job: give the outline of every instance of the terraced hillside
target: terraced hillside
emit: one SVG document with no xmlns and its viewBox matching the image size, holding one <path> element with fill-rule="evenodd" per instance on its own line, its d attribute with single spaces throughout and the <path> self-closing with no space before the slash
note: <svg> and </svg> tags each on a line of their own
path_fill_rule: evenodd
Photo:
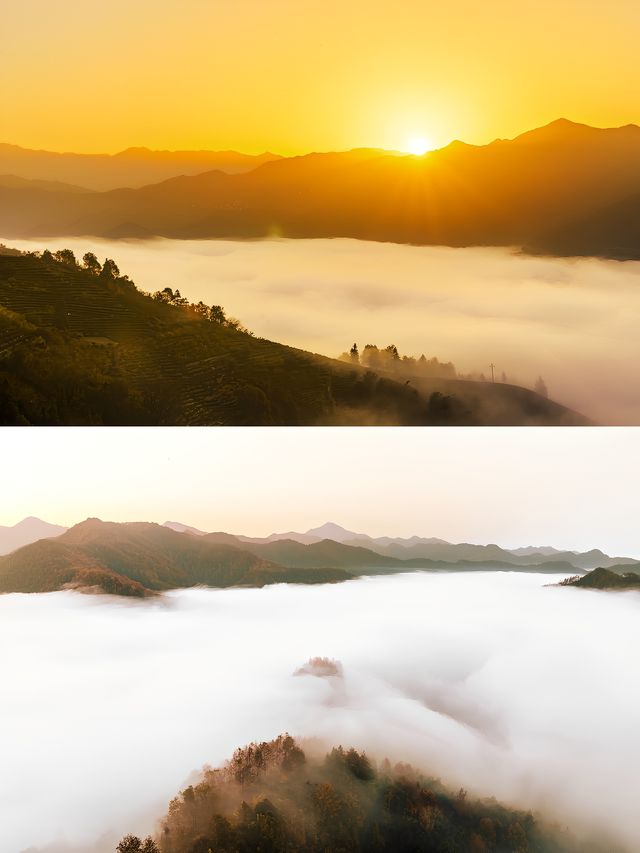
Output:
<svg viewBox="0 0 640 853">
<path fill-rule="evenodd" d="M 371 371 L 258 338 L 222 322 L 212 322 L 191 307 L 158 301 L 137 290 L 127 276 L 95 274 L 75 264 L 33 254 L 17 255 L 0 253 L 0 424 L 148 424 L 207 425 L 386 424 L 583 423 L 581 417 L 524 389 L 514 389 L 536 409 L 534 419 L 507 385 L 500 393 L 509 401 L 508 416 L 494 417 L 475 402 L 485 392 L 484 383 L 460 383 L 451 385 L 445 394 L 437 388 L 419 388 Z"/>
</svg>

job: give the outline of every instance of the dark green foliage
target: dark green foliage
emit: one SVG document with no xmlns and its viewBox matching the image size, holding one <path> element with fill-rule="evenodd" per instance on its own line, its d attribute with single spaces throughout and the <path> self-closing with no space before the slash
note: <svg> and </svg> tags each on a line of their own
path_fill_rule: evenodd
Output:
<svg viewBox="0 0 640 853">
<path fill-rule="evenodd" d="M 538 824 L 531 814 L 503 807 L 494 801 L 474 801 L 462 790 L 455 796 L 434 779 L 427 779 L 406 764 L 392 768 L 386 760 L 378 770 L 363 753 L 339 747 L 323 758 L 307 756 L 289 735 L 283 735 L 268 743 L 255 743 L 237 751 L 223 769 L 205 769 L 200 782 L 187 788 L 171 802 L 158 839 L 160 853 L 293 853 L 300 850 L 310 853 L 487 853 L 566 853 L 583 849 L 564 833 L 554 833 Z"/>
</svg>

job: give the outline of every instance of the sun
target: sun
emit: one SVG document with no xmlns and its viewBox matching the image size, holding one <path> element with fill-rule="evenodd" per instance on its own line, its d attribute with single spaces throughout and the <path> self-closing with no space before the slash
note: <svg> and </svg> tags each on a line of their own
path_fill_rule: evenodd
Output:
<svg viewBox="0 0 640 853">
<path fill-rule="evenodd" d="M 432 149 L 432 145 L 430 141 L 427 137 L 420 135 L 413 135 L 408 138 L 405 148 L 407 153 L 418 156 L 422 156 Z"/>
</svg>

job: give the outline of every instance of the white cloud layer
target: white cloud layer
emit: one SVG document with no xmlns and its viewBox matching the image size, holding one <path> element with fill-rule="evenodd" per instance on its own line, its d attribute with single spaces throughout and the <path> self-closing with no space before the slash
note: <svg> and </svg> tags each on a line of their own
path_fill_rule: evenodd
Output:
<svg viewBox="0 0 640 853">
<path fill-rule="evenodd" d="M 127 831 L 146 833 L 194 768 L 225 760 L 238 745 L 288 732 L 362 747 L 381 757 L 410 761 L 452 785 L 542 811 L 581 832 L 611 834 L 630 851 L 640 849 L 637 815 L 637 770 L 640 760 L 637 720 L 640 707 L 640 670 L 633 663 L 640 643 L 639 594 L 610 594 L 543 586 L 554 578 L 539 575 L 485 573 L 477 574 L 412 574 L 317 587 L 278 586 L 259 590 L 195 590 L 172 593 L 164 603 L 127 603 L 70 593 L 0 597 L 0 661 L 3 689 L 0 735 L 0 849 L 8 853 L 33 849 L 112 852 L 116 839 Z M 316 654 L 342 661 L 344 681 L 291 674 Z"/>
<path fill-rule="evenodd" d="M 80 256 L 89 249 L 110 257 L 145 290 L 172 286 L 193 300 L 221 304 L 256 334 L 327 355 L 338 355 L 354 343 L 396 344 L 402 353 L 434 355 L 454 362 L 459 371 L 489 373 L 492 362 L 510 378 L 532 388 L 538 375 L 543 375 L 552 397 L 604 424 L 640 424 L 640 346 L 636 323 L 640 312 L 640 263 L 536 258 L 501 249 L 422 247 L 348 240 L 186 241 L 112 242 L 89 238 L 61 238 L 34 242 L 6 240 L 10 245 L 29 248 L 69 246 Z"/>
</svg>

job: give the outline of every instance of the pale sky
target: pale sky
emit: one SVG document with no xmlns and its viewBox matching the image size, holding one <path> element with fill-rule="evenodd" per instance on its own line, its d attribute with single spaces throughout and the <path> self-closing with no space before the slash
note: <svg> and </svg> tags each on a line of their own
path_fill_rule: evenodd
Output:
<svg viewBox="0 0 640 853">
<path fill-rule="evenodd" d="M 3 429 L 2 433 L 2 490 L 0 496 L 0 524 L 11 525 L 30 515 L 68 526 L 93 515 L 111 521 L 180 521 L 205 530 L 260 535 L 289 530 L 302 531 L 330 520 L 356 531 L 373 535 L 434 536 L 452 541 L 493 542 L 509 547 L 546 544 L 580 550 L 598 547 L 611 554 L 640 557 L 638 484 L 640 480 L 640 428 L 540 428 L 362 429 L 166 428 L 145 428 Z"/>
<path fill-rule="evenodd" d="M 57 151 L 112 152 L 137 144 L 157 148 L 232 148 L 253 153 L 267 149 L 286 154 L 367 146 L 401 149 L 416 135 L 438 148 L 456 138 L 478 144 L 519 133 L 561 117 L 605 127 L 639 121 L 640 64 L 637 59 L 640 6 L 635 0 L 543 0 L 527 4 L 504 0 L 451 0 L 445 4 L 416 0 L 218 0 L 55 0 L 5 0 L 2 5 L 3 44 L 0 54 L 0 141 Z"/>
</svg>

